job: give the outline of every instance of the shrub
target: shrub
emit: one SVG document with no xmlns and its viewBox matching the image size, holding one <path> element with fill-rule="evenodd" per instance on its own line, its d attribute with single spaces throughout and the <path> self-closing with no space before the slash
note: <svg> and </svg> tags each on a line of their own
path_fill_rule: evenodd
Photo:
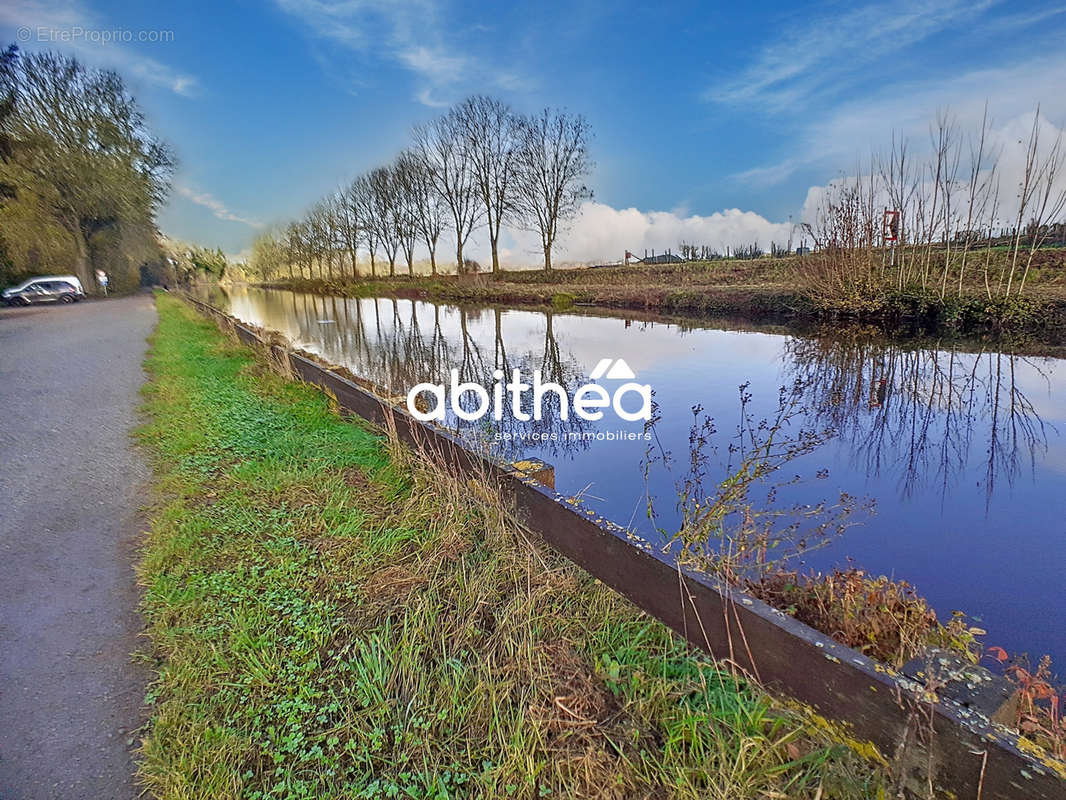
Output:
<svg viewBox="0 0 1066 800">
<path fill-rule="evenodd" d="M 481 270 L 480 265 L 477 261 L 468 258 L 464 258 L 463 262 L 459 267 L 457 272 L 461 275 L 469 275 L 478 274 Z"/>
<path fill-rule="evenodd" d="M 575 296 L 571 294 L 562 292 L 554 294 L 551 298 L 551 305 L 557 310 L 563 310 L 573 307 L 575 300 Z"/>
</svg>

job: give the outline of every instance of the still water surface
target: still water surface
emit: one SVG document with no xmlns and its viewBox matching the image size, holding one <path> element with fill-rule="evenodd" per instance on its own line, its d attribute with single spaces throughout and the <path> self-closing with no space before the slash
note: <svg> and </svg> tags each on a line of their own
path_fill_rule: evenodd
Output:
<svg viewBox="0 0 1066 800">
<path fill-rule="evenodd" d="M 806 426 L 835 432 L 815 450 L 785 467 L 804 480 L 786 490 L 790 502 L 832 501 L 842 492 L 874 500 L 876 510 L 826 547 L 804 554 L 805 566 L 823 570 L 848 563 L 913 583 L 944 619 L 959 608 L 988 630 L 987 643 L 1034 656 L 1051 653 L 1058 674 L 1066 674 L 1066 643 L 1063 608 L 1066 597 L 1066 388 L 1066 361 L 968 347 L 919 349 L 870 335 L 834 336 L 785 335 L 567 313 L 448 305 L 406 300 L 325 298 L 283 291 L 234 287 L 211 299 L 241 320 L 282 333 L 289 341 L 402 396 L 417 382 L 445 383 L 449 369 L 458 367 L 463 378 L 491 385 L 493 369 L 542 370 L 545 379 L 576 388 L 602 358 L 624 358 L 639 382 L 651 384 L 659 413 L 651 450 L 672 455 L 674 470 L 655 464 L 645 470 L 649 447 L 642 422 L 622 422 L 610 413 L 601 421 L 561 420 L 549 411 L 538 424 L 507 419 L 480 435 L 495 440 L 500 433 L 516 437 L 496 445 L 509 457 L 540 457 L 556 466 L 556 489 L 565 495 L 578 494 L 604 516 L 656 538 L 655 529 L 677 530 L 677 481 L 688 457 L 695 404 L 714 421 L 719 452 L 724 454 L 741 418 L 738 386 L 747 384 L 756 418 L 776 412 L 779 387 L 803 379 Z M 647 515 L 647 496 L 653 497 L 658 518 L 653 526 Z"/>
</svg>

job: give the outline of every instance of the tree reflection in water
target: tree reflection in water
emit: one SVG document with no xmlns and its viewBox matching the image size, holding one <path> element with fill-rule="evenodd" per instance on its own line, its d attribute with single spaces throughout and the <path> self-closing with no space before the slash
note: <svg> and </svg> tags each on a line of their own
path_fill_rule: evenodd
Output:
<svg viewBox="0 0 1066 800">
<path fill-rule="evenodd" d="M 1040 359 L 999 352 L 963 352 L 955 348 L 920 349 L 859 336 L 854 337 L 787 338 L 784 348 L 786 373 L 809 387 L 809 403 L 820 425 L 831 427 L 849 444 L 855 468 L 873 476 L 898 470 L 898 487 L 904 499 L 926 485 L 937 485 L 942 502 L 953 482 L 969 464 L 975 444 L 984 444 L 983 483 L 986 507 L 991 503 L 997 482 L 1005 479 L 1010 485 L 1022 469 L 1034 470 L 1036 459 L 1047 451 L 1047 427 L 1018 381 L 1016 368 L 1022 364 L 1047 382 Z"/>
<path fill-rule="evenodd" d="M 564 354 L 554 333 L 554 314 L 549 310 L 543 314 L 543 331 L 534 347 L 527 337 L 520 337 L 525 347 L 513 353 L 505 332 L 505 310 L 497 308 L 470 308 L 394 298 L 353 299 L 278 292 L 260 292 L 255 295 L 256 317 L 300 347 L 307 347 L 332 362 L 342 365 L 396 399 L 404 399 L 409 388 L 421 382 L 449 384 L 451 368 L 457 370 L 460 382 L 474 382 L 490 388 L 496 380 L 494 372 L 499 369 L 508 379 L 516 368 L 528 383 L 534 370 L 540 370 L 543 382 L 557 383 L 570 393 L 588 379 L 573 354 Z M 534 440 L 540 452 L 555 455 L 589 448 L 589 440 L 581 436 L 592 424 L 572 414 L 562 420 L 560 397 L 549 391 L 543 396 L 541 420 L 533 419 L 531 392 L 526 392 L 519 410 L 531 419 L 519 420 L 505 394 L 502 419 L 496 422 L 490 414 L 476 422 L 461 421 L 449 410 L 444 426 L 469 439 L 489 446 L 501 458 L 516 460 Z M 222 308 L 233 308 L 238 298 L 220 290 L 224 296 L 216 298 Z"/>
</svg>

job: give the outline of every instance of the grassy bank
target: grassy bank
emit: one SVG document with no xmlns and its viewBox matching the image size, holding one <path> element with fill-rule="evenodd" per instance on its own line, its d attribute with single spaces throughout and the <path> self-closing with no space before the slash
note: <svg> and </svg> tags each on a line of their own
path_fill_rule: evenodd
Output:
<svg viewBox="0 0 1066 800">
<path fill-rule="evenodd" d="M 753 320 L 855 320 L 891 330 L 899 328 L 966 333 L 1007 332 L 1057 336 L 1066 331 L 1066 251 L 1048 251 L 1034 270 L 1026 296 L 990 299 L 979 274 L 972 275 L 960 296 L 948 295 L 942 298 L 936 287 L 860 289 L 839 294 L 826 294 L 811 283 L 811 264 L 802 257 L 766 258 L 570 270 L 510 272 L 466 278 L 451 276 L 399 276 L 391 278 L 283 278 L 266 285 L 343 296 L 406 296 L 454 302 L 504 303 L 514 305 L 552 305 L 561 309 L 577 304 L 697 316 L 739 316 Z M 1006 259 L 1006 253 L 996 252 L 996 259 Z"/>
<path fill-rule="evenodd" d="M 755 320 L 784 320 L 817 316 L 809 300 L 793 288 L 777 284 L 716 284 L 707 281 L 709 274 L 701 270 L 699 275 L 705 280 L 678 280 L 674 270 L 644 281 L 651 270 L 624 274 L 615 268 L 589 270 L 556 270 L 545 280 L 542 273 L 505 273 L 498 278 L 486 275 L 469 278 L 423 276 L 368 279 L 312 279 L 302 278 L 275 280 L 263 285 L 322 294 L 349 296 L 400 296 L 454 302 L 472 302 L 514 305 L 547 306 L 563 309 L 578 305 L 684 315 L 736 315 Z"/>
<path fill-rule="evenodd" d="M 660 625 L 513 526 L 488 486 L 454 479 L 365 428 L 339 419 L 322 393 L 278 379 L 174 298 L 160 296 L 160 324 L 152 342 L 142 442 L 153 460 L 159 495 L 139 572 L 146 588 L 144 611 L 158 676 L 149 693 L 152 715 L 141 753 L 140 777 L 153 795 L 165 798 L 547 797 L 874 797 L 882 791 L 880 775 L 760 691 L 690 651 Z"/>
</svg>

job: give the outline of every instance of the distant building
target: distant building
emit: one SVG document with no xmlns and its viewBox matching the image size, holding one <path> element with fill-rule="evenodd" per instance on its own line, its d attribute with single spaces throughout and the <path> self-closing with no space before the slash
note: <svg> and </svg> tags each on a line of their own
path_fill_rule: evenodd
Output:
<svg viewBox="0 0 1066 800">
<path fill-rule="evenodd" d="M 683 259 L 679 255 L 668 253 L 649 256 L 642 259 L 642 263 L 647 264 L 665 264 L 682 263 Z"/>
<path fill-rule="evenodd" d="M 801 256 L 809 254 L 812 250 L 806 246 L 800 246 L 796 248 L 795 254 Z"/>
</svg>

